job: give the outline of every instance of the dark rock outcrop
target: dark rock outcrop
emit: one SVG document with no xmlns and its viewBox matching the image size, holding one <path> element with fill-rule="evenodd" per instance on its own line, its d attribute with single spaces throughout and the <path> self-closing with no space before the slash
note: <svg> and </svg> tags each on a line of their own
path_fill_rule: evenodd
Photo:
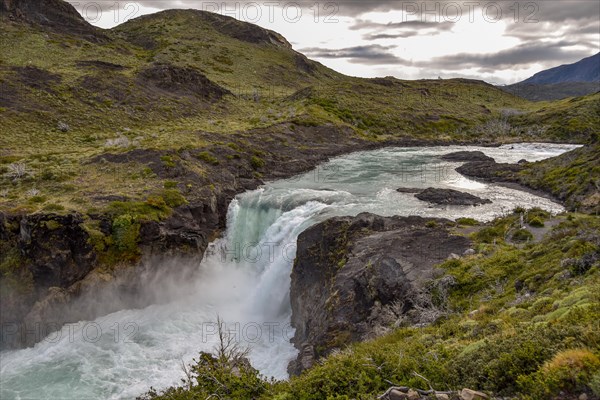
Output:
<svg viewBox="0 0 600 400">
<path fill-rule="evenodd" d="M 151 84 L 165 91 L 174 93 L 192 95 L 208 100 L 217 100 L 228 94 L 232 93 L 209 80 L 204 74 L 195 69 L 187 67 L 180 67 L 168 64 L 156 64 L 140 72 L 140 78 L 144 84 Z"/>
<path fill-rule="evenodd" d="M 247 22 L 241 21 L 231 17 L 214 13 L 203 11 L 195 11 L 202 18 L 208 21 L 214 29 L 223 34 L 242 41 L 257 44 L 269 44 L 289 48 L 291 49 L 291 45 L 283 36 L 278 33 Z"/>
<path fill-rule="evenodd" d="M 83 18 L 72 5 L 65 1 L 57 0 L 0 0 L 0 14 L 8 16 L 11 20 L 24 22 L 36 25 L 60 33 L 64 33 L 81 37 L 92 42 L 103 42 L 109 40 L 102 30 L 93 26 L 83 19 Z"/>
<path fill-rule="evenodd" d="M 447 259 L 451 253 L 463 254 L 471 245 L 466 237 L 450 235 L 447 228 L 452 222 L 436 218 L 434 226 L 426 219 L 419 217 L 382 217 L 366 213 L 358 216 L 333 218 L 310 228 L 301 234 L 298 240 L 297 258 L 293 267 L 291 288 L 292 324 L 296 330 L 293 342 L 300 351 L 298 358 L 289 365 L 289 372 L 296 375 L 333 349 L 354 341 L 359 341 L 384 331 L 406 316 L 414 323 L 431 323 L 439 314 L 426 292 L 425 287 L 440 274 L 435 265 Z"/>
<path fill-rule="evenodd" d="M 414 195 L 420 200 L 442 205 L 457 205 L 474 206 L 493 203 L 488 199 L 483 199 L 477 196 L 467 193 L 451 189 L 428 188 Z"/>
<path fill-rule="evenodd" d="M 409 193 L 414 194 L 420 200 L 436 204 L 447 205 L 469 205 L 473 206 L 492 203 L 487 199 L 483 199 L 470 194 L 450 189 L 429 188 L 425 189 L 415 188 L 398 188 L 396 192 L 403 193 Z"/>
<path fill-rule="evenodd" d="M 448 161 L 454 161 L 459 162 L 466 161 L 464 162 L 481 161 L 494 161 L 493 158 L 486 155 L 480 151 L 460 151 L 451 153 L 442 156 L 441 159 Z"/>
<path fill-rule="evenodd" d="M 2 256 L 0 262 L 4 268 L 12 269 L 11 274 L 3 276 L 0 280 L 2 311 L 0 315 L 0 325 L 5 326 L 21 323 L 37 299 L 45 296 L 50 287 L 67 287 L 82 279 L 96 266 L 97 258 L 95 251 L 88 241 L 90 235 L 80 226 L 83 221 L 82 216 L 75 214 L 62 216 L 51 214 L 37 214 L 26 216 L 5 216 L 0 213 L 0 240 Z M 18 337 L 2 339 L 0 347 L 10 347 L 21 344 Z"/>
<path fill-rule="evenodd" d="M 490 182 L 517 182 L 515 175 L 522 171 L 524 168 L 523 164 L 496 163 L 495 161 L 476 161 L 467 163 L 457 168 L 456 171 L 468 177 L 478 178 Z"/>
</svg>

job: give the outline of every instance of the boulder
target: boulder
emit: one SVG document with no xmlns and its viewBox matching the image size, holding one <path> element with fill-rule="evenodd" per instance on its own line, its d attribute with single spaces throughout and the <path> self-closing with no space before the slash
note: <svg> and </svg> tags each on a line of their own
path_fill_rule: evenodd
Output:
<svg viewBox="0 0 600 400">
<path fill-rule="evenodd" d="M 428 188 L 414 195 L 420 200 L 442 205 L 469 205 L 473 206 L 492 203 L 489 199 L 485 199 L 466 193 L 450 189 Z"/>
<path fill-rule="evenodd" d="M 460 399 L 463 400 L 485 400 L 489 399 L 489 396 L 481 392 L 480 392 L 466 388 L 464 388 L 460 393 Z"/>
<path fill-rule="evenodd" d="M 440 158 L 446 161 L 460 162 L 463 161 L 467 162 L 476 161 L 494 161 L 493 158 L 486 155 L 480 151 L 459 151 L 444 155 Z"/>
<path fill-rule="evenodd" d="M 389 392 L 387 397 L 388 397 L 389 400 L 407 400 L 408 398 L 408 394 L 396 389 L 394 389 Z"/>
<path fill-rule="evenodd" d="M 407 399 L 410 400 L 417 400 L 421 399 L 421 398 L 420 394 L 416 391 L 412 389 L 410 389 L 407 394 Z"/>
</svg>

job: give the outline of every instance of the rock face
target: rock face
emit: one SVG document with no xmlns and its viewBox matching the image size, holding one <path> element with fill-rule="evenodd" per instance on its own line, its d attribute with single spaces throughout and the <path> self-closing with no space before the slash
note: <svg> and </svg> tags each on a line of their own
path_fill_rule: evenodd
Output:
<svg viewBox="0 0 600 400">
<path fill-rule="evenodd" d="M 0 313 L 0 325 L 5 326 L 21 322 L 38 297 L 44 296 L 49 287 L 67 287 L 86 276 L 96 265 L 97 259 L 93 247 L 88 243 L 89 235 L 80 225 L 83 221 L 80 215 L 70 215 L 62 216 L 51 214 L 35 214 L 25 217 L 7 217 L 0 214 L 0 239 L 2 256 L 0 262 L 4 268 L 11 269 L 12 273 L 9 278 L 0 279 L 0 298 L 2 305 L 2 313 Z M 0 347 L 18 344 L 19 338 L 3 338 Z"/>
<path fill-rule="evenodd" d="M 475 206 L 483 204 L 488 204 L 492 203 L 489 199 L 485 199 L 466 193 L 450 189 L 428 188 L 414 195 L 420 200 L 442 205 L 458 205 Z"/>
<path fill-rule="evenodd" d="M 184 68 L 168 64 L 155 64 L 141 72 L 140 77 L 142 83 L 146 85 L 150 84 L 168 92 L 183 95 L 189 95 L 196 96 L 205 100 L 215 101 L 221 98 L 225 95 L 232 93 L 209 80 L 206 76 L 197 70 L 189 67 Z"/>
<path fill-rule="evenodd" d="M 199 16 L 209 21 L 214 28 L 223 34 L 227 35 L 236 39 L 251 43 L 260 44 L 270 44 L 291 49 L 291 45 L 283 36 L 276 32 L 262 28 L 256 25 L 238 20 L 232 17 L 204 11 L 195 11 Z"/>
<path fill-rule="evenodd" d="M 462 162 L 483 161 L 494 161 L 493 158 L 486 155 L 480 151 L 459 151 L 457 152 L 450 153 L 442 156 L 441 159 L 448 161 Z"/>
<path fill-rule="evenodd" d="M 349 217 L 334 218 L 312 227 L 301 234 L 298 240 L 297 258 L 291 276 L 292 325 L 296 330 L 293 342 L 300 351 L 299 358 L 291 363 L 288 369 L 290 373 L 297 374 L 313 364 L 315 360 L 350 342 L 362 340 L 383 333 L 404 317 L 412 323 L 430 323 L 440 315 L 440 311 L 427 294 L 426 288 L 439 273 L 434 266 L 447 259 L 451 253 L 461 254 L 471 246 L 466 237 L 449 235 L 447 228 L 451 221 L 437 219 L 435 228 L 426 223 L 431 220 L 418 217 L 382 217 L 366 213 L 353 218 Z M 442 290 L 453 283 L 443 277 L 436 285 Z"/>
<path fill-rule="evenodd" d="M 40 25 L 56 32 L 80 36 L 92 42 L 101 42 L 109 40 L 101 30 L 93 26 L 83 19 L 83 18 L 72 5 L 65 1 L 55 0 L 0 0 L 0 10 L 2 14 L 6 13 L 11 20 L 18 21 L 22 21 L 37 25 Z"/>
</svg>

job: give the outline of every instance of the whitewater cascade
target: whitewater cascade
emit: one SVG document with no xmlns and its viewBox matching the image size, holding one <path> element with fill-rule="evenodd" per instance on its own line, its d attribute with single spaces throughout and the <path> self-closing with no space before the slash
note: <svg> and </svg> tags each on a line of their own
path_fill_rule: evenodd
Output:
<svg viewBox="0 0 600 400">
<path fill-rule="evenodd" d="M 133 398 L 153 387 L 160 388 L 179 383 L 183 375 L 181 363 L 189 363 L 199 352 L 212 350 L 217 340 L 215 320 L 219 315 L 238 342 L 251 348 L 250 360 L 264 375 L 285 380 L 287 365 L 297 354 L 290 340 L 294 332 L 290 325 L 291 312 L 289 299 L 290 273 L 295 255 L 297 236 L 311 225 L 335 216 L 372 212 L 381 215 L 414 215 L 451 218 L 466 217 L 489 220 L 518 206 L 542 208 L 555 213 L 563 211 L 562 206 L 544 198 L 500 186 L 471 181 L 453 171 L 460 163 L 442 161 L 438 156 L 460 150 L 479 150 L 501 162 L 534 161 L 558 155 L 575 147 L 565 145 L 523 144 L 494 148 L 468 147 L 392 148 L 356 153 L 337 158 L 308 173 L 291 179 L 272 182 L 257 190 L 240 194 L 229 206 L 226 235 L 210 244 L 194 278 L 176 301 L 134 310 L 123 310 L 97 319 L 67 325 L 32 348 L 2 352 L 0 370 L 0 399 L 32 399 Z M 399 187 L 436 187 L 458 189 L 492 200 L 492 204 L 476 207 L 432 206 L 416 199 L 412 194 L 396 192 Z"/>
</svg>

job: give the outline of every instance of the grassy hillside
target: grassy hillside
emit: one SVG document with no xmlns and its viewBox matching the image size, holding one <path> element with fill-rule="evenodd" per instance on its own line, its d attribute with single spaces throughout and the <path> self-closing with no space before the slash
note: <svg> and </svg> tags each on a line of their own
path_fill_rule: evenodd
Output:
<svg viewBox="0 0 600 400">
<path fill-rule="evenodd" d="M 525 140 L 559 139 L 569 141 L 586 139 L 598 118 L 576 115 L 567 133 L 541 110 L 534 114 L 528 112 L 540 107 L 481 82 L 464 80 L 402 81 L 393 78 L 363 79 L 344 76 L 304 57 L 292 49 L 285 39 L 276 33 L 226 17 L 198 11 L 177 10 L 141 17 L 107 31 L 84 30 L 78 16 L 71 15 L 58 27 L 10 19 L 3 12 L 0 46 L 0 122 L 3 128 L 0 145 L 0 210 L 32 212 L 45 209 L 87 211 L 91 208 L 102 208 L 106 205 L 93 199 L 113 195 L 143 200 L 163 187 L 164 182 L 140 163 L 118 165 L 91 163 L 98 155 L 145 149 L 175 154 L 175 163 L 179 162 L 177 154 L 186 149 L 197 149 L 201 153 L 215 143 L 228 143 L 231 134 L 251 135 L 264 129 L 276 131 L 281 126 L 336 126 L 349 132 L 349 138 L 379 141 L 412 138 L 444 140 L 493 141 L 519 140 L 523 131 L 506 124 L 506 115 L 521 114 L 517 123 L 534 127 Z M 238 155 L 249 162 L 261 147 L 259 143 Z M 207 174 L 205 161 L 192 165 L 197 174 Z M 591 107 L 597 98 L 586 100 Z"/>
<path fill-rule="evenodd" d="M 557 198 L 566 202 L 567 206 L 573 209 L 578 209 L 598 215 L 600 211 L 600 144 L 596 143 L 575 150 L 554 158 L 528 165 L 518 175 L 518 180 L 528 186 L 554 194 Z"/>
<path fill-rule="evenodd" d="M 543 211 L 529 211 L 525 235 L 519 229 L 519 212 L 478 227 L 472 236 L 477 254 L 443 263 L 444 276 L 438 278 L 451 283 L 447 293 L 433 292 L 435 304 L 447 314 L 431 326 L 418 328 L 398 322 L 399 327 L 389 334 L 378 339 L 347 347 L 318 365 L 287 382 L 275 383 L 258 380 L 249 368 L 233 376 L 225 359 L 212 363 L 204 361 L 198 363 L 187 388 L 173 388 L 162 394 L 149 394 L 149 398 L 172 399 L 204 398 L 214 393 L 227 398 L 301 399 L 372 399 L 393 384 L 428 390 L 429 386 L 423 375 L 436 390 L 454 390 L 466 387 L 485 391 L 495 396 L 524 399 L 574 399 L 584 392 L 590 399 L 600 395 L 600 332 L 598 325 L 600 314 L 600 235 L 600 222 L 597 218 L 580 214 L 568 214 L 552 219 Z M 521 238 L 534 238 L 531 232 L 546 233 L 542 238 L 525 243 Z M 225 385 L 215 385 L 205 376 L 216 376 Z M 457 233 L 465 232 L 459 225 Z M 460 221 L 472 225 L 473 221 Z"/>
<path fill-rule="evenodd" d="M 536 108 L 531 112 L 520 115 L 516 115 L 511 118 L 511 123 L 518 127 L 525 127 L 520 131 L 524 135 L 537 130 L 540 135 L 560 140 L 571 140 L 582 143 L 590 141 L 598 141 L 600 132 L 600 92 L 590 95 L 551 102 L 542 102 L 536 103 Z"/>
</svg>

